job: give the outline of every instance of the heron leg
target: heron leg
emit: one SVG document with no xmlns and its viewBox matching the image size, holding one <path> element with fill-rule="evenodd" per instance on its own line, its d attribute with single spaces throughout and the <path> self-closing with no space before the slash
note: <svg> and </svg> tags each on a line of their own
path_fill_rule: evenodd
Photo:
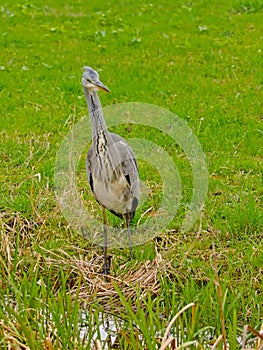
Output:
<svg viewBox="0 0 263 350">
<path fill-rule="evenodd" d="M 130 252 L 130 256 L 132 259 L 133 254 L 132 253 L 132 244 L 131 240 L 130 227 L 130 215 L 131 214 L 127 213 L 125 215 L 126 220 L 127 232 L 129 244 Z"/>
<path fill-rule="evenodd" d="M 110 257 L 107 256 L 107 226 L 106 211 L 104 206 L 103 208 L 103 217 L 104 235 L 104 247 L 103 245 L 104 251 L 103 249 L 104 255 L 104 260 L 103 273 L 104 275 L 108 275 L 110 272 Z"/>
</svg>

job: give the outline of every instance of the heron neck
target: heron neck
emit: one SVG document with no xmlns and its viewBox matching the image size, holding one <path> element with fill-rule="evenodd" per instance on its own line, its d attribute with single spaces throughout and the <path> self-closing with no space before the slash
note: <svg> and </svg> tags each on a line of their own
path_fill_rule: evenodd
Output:
<svg viewBox="0 0 263 350">
<path fill-rule="evenodd" d="M 103 115 L 102 108 L 98 95 L 96 91 L 89 92 L 86 88 L 84 88 L 84 92 L 86 97 L 92 128 L 92 135 L 93 139 L 97 137 L 98 136 L 100 132 L 107 133 L 108 133 L 106 124 Z"/>
</svg>

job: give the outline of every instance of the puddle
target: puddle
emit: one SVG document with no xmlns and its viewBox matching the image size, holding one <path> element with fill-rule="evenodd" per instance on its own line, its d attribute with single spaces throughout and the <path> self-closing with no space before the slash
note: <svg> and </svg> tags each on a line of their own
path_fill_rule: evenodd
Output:
<svg viewBox="0 0 263 350">
<path fill-rule="evenodd" d="M 80 320 L 79 324 L 80 330 L 79 336 L 82 341 L 89 340 L 91 336 L 94 343 L 98 340 L 100 341 L 102 349 L 108 349 L 109 345 L 114 346 L 124 321 L 121 320 L 107 314 L 100 313 L 96 316 L 91 317 L 83 310 L 80 316 Z M 215 327 L 205 327 L 194 334 L 194 340 L 183 345 L 185 334 L 187 334 L 187 329 L 183 329 L 183 330 L 173 327 L 173 331 L 169 333 L 168 337 L 173 337 L 172 347 L 165 348 L 167 349 L 174 349 L 180 346 L 190 348 L 193 346 L 196 348 L 211 349 L 215 349 L 219 348 L 215 344 L 216 340 L 218 340 L 218 346 L 222 346 L 222 340 L 217 339 Z M 236 345 L 241 347 L 244 349 L 249 349 L 257 347 L 258 338 L 254 336 L 251 339 L 251 333 L 249 332 L 244 335 L 243 332 L 236 339 L 237 343 Z M 13 299 L 11 300 L 6 296 L 3 301 L 3 305 L 10 305 L 15 310 L 17 310 L 17 304 Z M 156 338 L 159 338 L 161 343 L 163 334 L 165 333 L 165 329 L 156 331 Z M 39 311 L 42 317 L 46 318 L 46 312 L 44 309 Z M 141 340 L 141 346 L 146 346 L 142 337 Z M 52 323 L 52 314 L 49 314 L 48 318 Z M 159 344 L 156 348 L 157 349 L 161 348 Z M 245 346 L 242 346 L 245 338 Z M 201 339 L 200 345 L 198 339 Z M 229 344 L 227 344 L 229 349 L 230 349 Z M 7 308 L 6 313 L 8 314 Z M 263 332 L 263 330 L 259 332 Z"/>
<path fill-rule="evenodd" d="M 111 316 L 106 316 L 101 313 L 100 312 L 98 320 L 99 322 L 98 331 L 95 332 L 93 336 L 93 341 L 100 340 L 102 349 L 107 349 L 109 348 L 108 344 L 114 346 L 118 334 L 122 326 L 122 322 L 118 320 L 118 321 Z M 215 335 L 215 328 L 211 327 L 206 327 L 196 332 L 195 338 L 202 339 L 199 345 L 199 340 L 194 340 L 188 343 L 184 343 L 184 347 L 189 348 L 201 348 L 209 350 L 210 349 L 216 349 L 220 346 L 222 346 L 222 340 Z M 182 333 L 180 329 L 176 329 L 167 336 L 169 337 L 173 337 L 172 347 L 167 347 L 166 349 L 173 349 L 179 348 L 183 346 L 183 338 Z M 242 349 L 250 349 L 256 346 L 257 340 L 254 338 L 246 341 L 246 346 Z M 80 335 L 81 339 L 85 339 L 89 335 L 89 330 L 88 326 L 82 328 Z M 242 347 L 243 338 L 243 334 L 237 337 L 237 346 Z M 155 336 L 161 340 L 164 333 L 165 329 L 162 331 L 157 331 Z M 88 321 L 85 313 L 83 312 L 82 316 L 83 322 Z M 145 346 L 145 345 L 142 338 L 141 346 Z M 184 330 L 183 334 L 187 334 L 187 329 Z M 227 349 L 230 349 L 229 343 L 227 343 Z M 155 348 L 160 350 L 160 344 Z M 218 346 L 215 344 L 218 339 Z"/>
<path fill-rule="evenodd" d="M 117 327 L 117 322 L 114 318 L 109 316 L 105 316 L 104 317 L 102 313 L 100 313 L 98 319 L 98 331 L 94 332 L 93 339 L 94 343 L 98 338 L 101 341 L 103 349 L 108 349 L 108 345 L 110 342 L 111 346 L 113 346 L 116 340 L 118 332 L 121 326 L 121 322 L 118 322 L 118 326 Z M 89 326 L 86 326 L 81 328 L 80 336 L 81 340 L 83 340 L 87 337 L 89 336 Z M 82 312 L 81 319 L 82 317 L 82 322 L 80 323 L 84 323 L 84 324 L 89 322 L 89 318 L 85 312 Z"/>
</svg>

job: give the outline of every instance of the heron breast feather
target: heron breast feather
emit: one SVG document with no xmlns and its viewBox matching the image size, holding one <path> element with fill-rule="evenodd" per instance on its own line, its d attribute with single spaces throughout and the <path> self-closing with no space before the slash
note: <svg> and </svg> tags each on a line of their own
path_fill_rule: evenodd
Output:
<svg viewBox="0 0 263 350">
<path fill-rule="evenodd" d="M 124 213 L 131 210 L 132 206 L 133 196 L 131 192 L 130 187 L 124 175 L 114 179 L 114 181 L 109 182 L 99 181 L 93 178 L 93 187 L 95 196 L 98 201 L 107 208 L 114 211 L 118 213 Z"/>
</svg>

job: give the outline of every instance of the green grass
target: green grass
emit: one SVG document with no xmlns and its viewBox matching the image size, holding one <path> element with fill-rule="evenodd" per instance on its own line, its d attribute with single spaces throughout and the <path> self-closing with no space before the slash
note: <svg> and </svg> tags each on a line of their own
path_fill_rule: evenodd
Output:
<svg viewBox="0 0 263 350">
<path fill-rule="evenodd" d="M 206 205 L 197 223 L 186 234 L 179 231 L 192 192 L 193 180 L 188 160 L 183 150 L 168 137 L 150 128 L 137 127 L 124 122 L 113 130 L 126 138 L 146 138 L 162 147 L 174 161 L 180 173 L 182 185 L 181 206 L 168 230 L 160 233 L 157 239 L 135 248 L 135 259 L 126 263 L 128 249 L 113 249 L 113 275 L 121 279 L 129 269 L 132 275 L 149 260 L 154 261 L 157 250 L 165 264 L 158 267 L 158 294 L 151 289 L 142 292 L 139 285 L 129 285 L 134 297 L 129 299 L 117 283 L 113 286 L 115 298 L 106 298 L 107 310 L 120 324 L 116 342 L 121 349 L 159 349 L 168 322 L 186 305 L 193 302 L 197 305 L 185 311 L 172 326 L 171 335 L 177 337 L 181 329 L 180 345 L 198 340 L 199 344 L 189 346 L 200 349 L 212 347 L 204 333 L 207 328 L 211 334 L 211 344 L 225 331 L 231 350 L 241 348 L 236 339 L 247 324 L 259 331 L 262 324 L 263 212 L 263 127 L 262 104 L 263 97 L 262 42 L 262 3 L 256 0 L 246 1 L 237 0 L 214 2 L 203 0 L 193 2 L 160 0 L 151 3 L 137 1 L 106 2 L 48 1 L 15 3 L 7 0 L 0 7 L 1 27 L 0 31 L 1 161 L 0 169 L 1 191 L 0 322 L 0 347 L 19 349 L 92 349 L 94 338 L 100 338 L 98 330 L 105 301 L 90 293 L 85 270 L 73 268 L 72 261 L 88 261 L 101 252 L 101 248 L 84 239 L 68 225 L 60 211 L 54 192 L 54 172 L 57 152 L 66 134 L 88 112 L 80 81 L 83 65 L 89 65 L 99 71 L 101 79 L 111 90 L 110 94 L 99 94 L 103 106 L 127 102 L 142 102 L 166 108 L 184 120 L 197 137 L 207 158 L 209 177 L 209 185 Z M 136 222 L 149 205 L 158 210 L 161 185 L 160 178 L 150 163 L 140 161 L 140 177 L 151 188 L 151 195 L 136 215 Z M 93 215 L 100 218 L 102 213 L 88 191 L 83 154 L 78 167 L 78 188 L 84 201 L 92 207 Z M 86 339 L 81 339 L 80 332 L 88 324 Z M 63 264 L 51 264 L 54 253 Z M 109 218 L 116 226 L 121 223 L 109 214 Z M 215 287 L 219 275 L 222 293 Z M 83 296 L 83 290 L 90 298 L 88 303 Z M 118 263 L 128 269 L 123 272 Z M 256 337 L 249 331 L 248 338 Z"/>
</svg>

